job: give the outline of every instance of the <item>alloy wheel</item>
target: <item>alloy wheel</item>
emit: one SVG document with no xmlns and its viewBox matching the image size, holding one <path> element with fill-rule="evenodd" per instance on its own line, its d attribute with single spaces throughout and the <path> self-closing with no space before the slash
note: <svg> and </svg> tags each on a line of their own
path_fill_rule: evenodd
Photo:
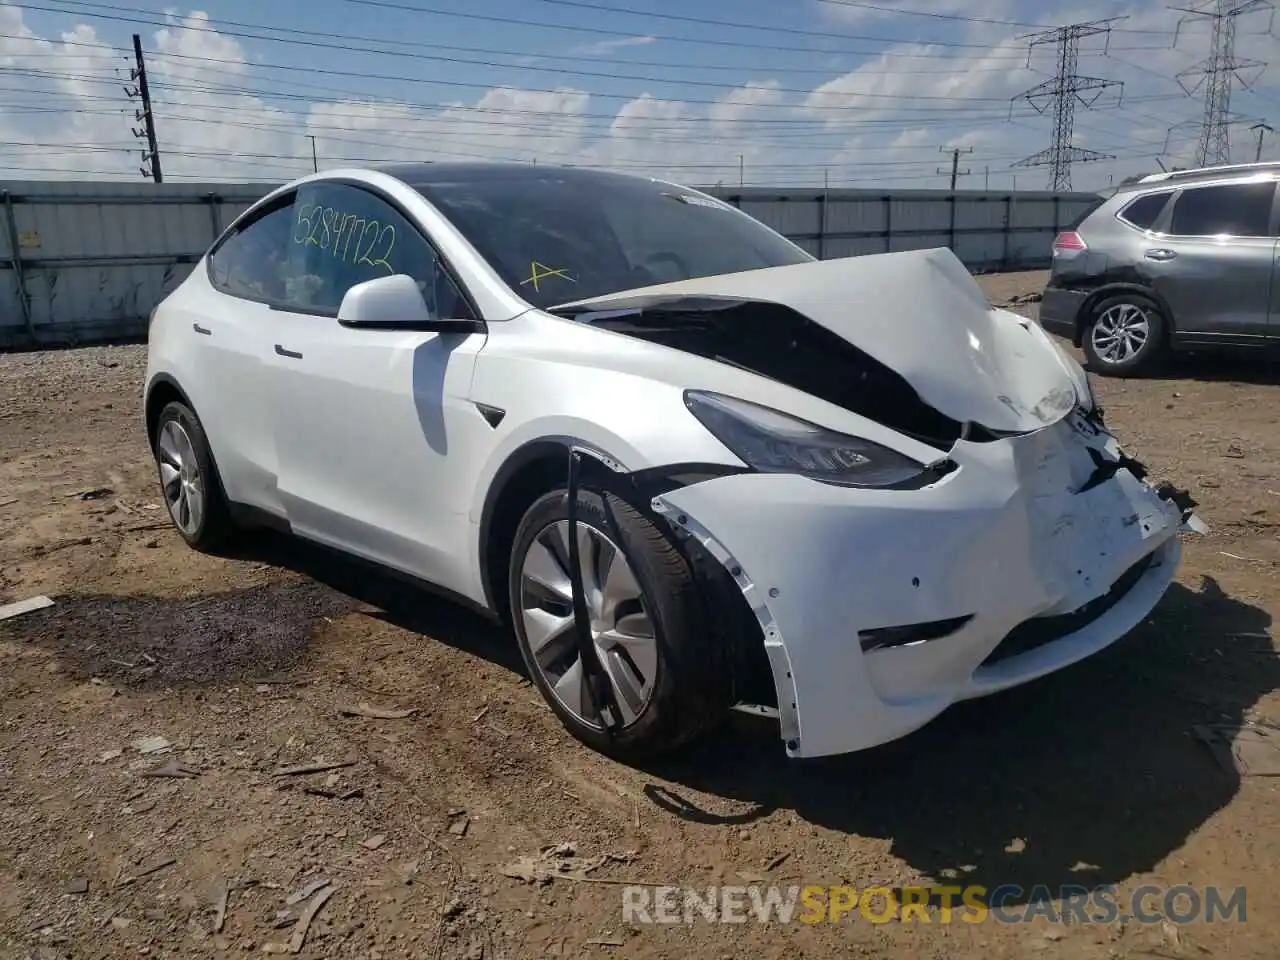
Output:
<svg viewBox="0 0 1280 960">
<path fill-rule="evenodd" d="M 157 456 L 164 496 L 172 520 L 186 536 L 193 537 L 198 531 L 205 512 L 205 487 L 191 438 L 181 423 L 176 420 L 167 420 L 161 428 L 157 440 Z"/>
<path fill-rule="evenodd" d="M 1145 349 L 1151 336 L 1151 326 L 1146 311 L 1134 303 L 1116 303 L 1101 313 L 1093 325 L 1090 335 L 1092 345 L 1097 356 L 1107 364 L 1115 365 L 1127 362 L 1135 357 Z"/>
<path fill-rule="evenodd" d="M 603 531 L 579 519 L 577 526 L 579 560 L 592 640 L 619 707 L 621 726 L 629 726 L 639 719 L 651 699 L 657 679 L 658 651 L 655 630 L 637 579 L 624 553 Z M 569 556 L 569 521 L 559 520 L 545 526 L 531 543 L 521 563 L 521 616 L 532 661 L 559 703 L 578 720 L 592 727 L 603 728 L 591 706 L 574 627 Z"/>
</svg>

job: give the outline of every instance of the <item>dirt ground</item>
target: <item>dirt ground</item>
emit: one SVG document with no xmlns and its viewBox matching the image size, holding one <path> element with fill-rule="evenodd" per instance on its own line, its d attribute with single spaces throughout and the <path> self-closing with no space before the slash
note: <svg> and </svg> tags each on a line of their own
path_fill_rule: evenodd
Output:
<svg viewBox="0 0 1280 960">
<path fill-rule="evenodd" d="M 0 604 L 46 593 L 55 605 L 0 624 L 0 958 L 248 956 L 286 949 L 303 909 L 322 899 L 299 955 L 312 958 L 723 958 L 1280 957 L 1280 780 L 1225 771 L 1192 727 L 1280 724 L 1280 668 L 1270 627 L 1280 608 L 1280 385 L 1276 369 L 1238 362 L 1186 360 L 1158 379 L 1097 384 L 1111 427 L 1152 472 L 1191 489 L 1212 532 L 1188 537 L 1179 581 L 1147 622 L 1108 652 L 1024 689 L 954 708 L 919 733 L 887 747 L 827 761 L 788 762 L 773 730 L 744 721 L 646 770 L 612 763 L 570 739 L 525 679 L 512 641 L 471 614 L 348 563 L 273 535 L 254 535 L 229 558 L 192 553 L 168 527 L 139 416 L 144 346 L 0 355 Z M 925 882 L 1035 886 L 1116 884 L 1122 897 L 1144 884 L 1247 887 L 1246 923 L 970 924 L 870 923 L 856 915 L 839 924 L 623 924 L 621 882 L 703 886 L 766 882 L 899 886 Z M 518 858 L 566 842 L 594 868 L 574 879 L 524 883 L 500 869 Z M 1043 274 L 982 278 L 993 300 L 1041 289 Z M 344 714 L 360 704 L 417 712 L 397 720 Z M 280 775 L 281 767 L 348 763 L 313 774 Z"/>
</svg>

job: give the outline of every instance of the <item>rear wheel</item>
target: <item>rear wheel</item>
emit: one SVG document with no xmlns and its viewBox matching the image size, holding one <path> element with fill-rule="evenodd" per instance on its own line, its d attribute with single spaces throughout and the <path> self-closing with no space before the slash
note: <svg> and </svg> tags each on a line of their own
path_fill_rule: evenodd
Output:
<svg viewBox="0 0 1280 960">
<path fill-rule="evenodd" d="M 1107 298 L 1098 304 L 1084 333 L 1083 347 L 1090 369 L 1103 376 L 1131 376 L 1151 370 L 1165 351 L 1166 324 L 1163 314 L 1155 303 L 1142 295 L 1126 293 Z"/>
<path fill-rule="evenodd" d="M 187 544 L 202 551 L 210 550 L 225 540 L 234 528 L 221 484 L 203 428 L 195 412 L 183 402 L 172 401 L 163 408 L 157 421 L 153 449 L 165 503 L 174 526 Z"/>
<path fill-rule="evenodd" d="M 509 569 L 509 596 L 517 640 L 531 678 L 567 730 L 590 747 L 618 756 L 641 755 L 667 750 L 705 731 L 728 713 L 729 686 L 721 642 L 706 628 L 705 608 L 688 562 L 665 533 L 623 499 L 583 489 L 578 492 L 577 533 L 580 566 L 593 646 L 617 705 L 617 727 L 610 737 L 589 693 L 573 618 L 567 491 L 561 490 L 543 496 L 529 508 L 517 531 Z"/>
</svg>

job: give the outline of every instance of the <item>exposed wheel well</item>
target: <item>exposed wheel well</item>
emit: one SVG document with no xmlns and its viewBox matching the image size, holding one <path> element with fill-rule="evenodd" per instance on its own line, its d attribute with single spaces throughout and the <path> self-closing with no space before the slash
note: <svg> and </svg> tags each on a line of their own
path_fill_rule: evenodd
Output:
<svg viewBox="0 0 1280 960">
<path fill-rule="evenodd" d="M 165 379 L 154 384 L 147 397 L 145 411 L 145 421 L 149 445 L 154 445 L 156 430 L 160 414 L 166 405 L 175 401 L 190 405 L 189 401 L 176 384 L 169 380 Z"/>
<path fill-rule="evenodd" d="M 495 483 L 496 492 L 486 504 L 481 523 L 480 560 L 485 593 L 491 609 L 506 623 L 511 615 L 507 586 L 508 567 L 517 529 L 528 508 L 543 495 L 567 484 L 567 447 L 550 439 L 525 448 Z M 674 533 L 675 546 L 690 562 L 710 610 L 709 622 L 729 652 L 736 694 L 747 702 L 776 706 L 777 696 L 760 625 L 727 571 L 699 544 L 681 530 Z"/>
</svg>

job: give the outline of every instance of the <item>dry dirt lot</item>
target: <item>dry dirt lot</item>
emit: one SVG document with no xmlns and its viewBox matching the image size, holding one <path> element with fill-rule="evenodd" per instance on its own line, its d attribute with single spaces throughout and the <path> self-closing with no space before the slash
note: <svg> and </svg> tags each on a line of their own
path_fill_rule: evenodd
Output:
<svg viewBox="0 0 1280 960">
<path fill-rule="evenodd" d="M 47 593 L 56 605 L 0 624 L 0 957 L 252 956 L 289 942 L 306 901 L 292 896 L 330 881 L 299 955 L 314 958 L 591 958 L 1063 957 L 1280 957 L 1280 809 L 1276 779 L 1227 772 L 1191 731 L 1198 724 L 1280 724 L 1280 674 L 1271 627 L 1280 607 L 1280 387 L 1274 369 L 1237 363 L 1184 362 L 1160 379 L 1099 384 L 1110 424 L 1154 473 L 1190 488 L 1213 532 L 1190 538 L 1178 584 L 1136 633 L 1092 660 L 1016 692 L 954 708 L 921 732 L 889 747 L 822 762 L 788 763 L 773 732 L 741 723 L 647 770 L 611 763 L 568 738 L 524 678 L 513 643 L 469 613 L 309 548 L 261 534 L 222 559 L 190 552 L 167 526 L 138 417 L 144 347 L 116 347 L 0 356 L 0 603 Z M 1144 884 L 1248 885 L 1245 924 L 998 925 L 869 923 L 855 916 L 838 925 L 623 925 L 619 880 L 694 886 L 745 882 L 900 886 L 925 881 L 1032 886 L 1116 884 L 1123 896 Z M 581 879 L 527 884 L 500 871 L 519 857 L 565 842 L 596 866 Z M 1042 275 L 983 278 L 994 300 L 1040 288 Z M 341 709 L 360 704 L 417 711 L 402 720 L 347 716 Z M 283 766 L 348 763 L 316 774 L 278 775 Z M 157 767 L 191 776 L 148 777 Z"/>
</svg>

